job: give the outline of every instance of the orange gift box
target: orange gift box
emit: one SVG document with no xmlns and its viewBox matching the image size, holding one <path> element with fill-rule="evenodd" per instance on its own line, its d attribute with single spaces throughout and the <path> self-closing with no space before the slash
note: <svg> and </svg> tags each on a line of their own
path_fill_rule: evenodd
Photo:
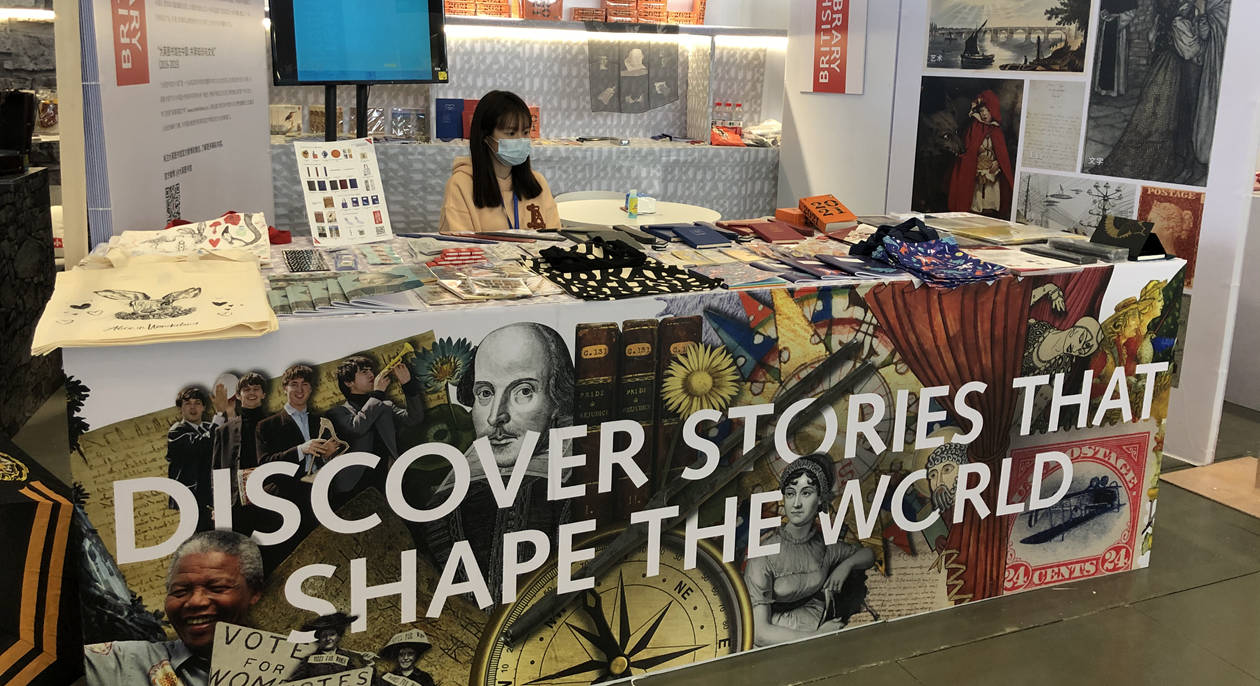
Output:
<svg viewBox="0 0 1260 686">
<path fill-rule="evenodd" d="M 777 208 L 774 215 L 777 220 L 797 226 L 805 226 L 806 222 L 804 212 L 798 208 Z"/>
</svg>

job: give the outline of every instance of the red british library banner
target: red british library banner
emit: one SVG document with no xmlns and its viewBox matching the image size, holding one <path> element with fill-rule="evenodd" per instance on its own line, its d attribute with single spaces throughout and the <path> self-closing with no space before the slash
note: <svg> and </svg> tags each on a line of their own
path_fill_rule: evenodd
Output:
<svg viewBox="0 0 1260 686">
<path fill-rule="evenodd" d="M 813 81 L 813 92 L 846 93 L 846 82 L 849 47 L 850 0 L 817 0 L 814 38 Z"/>
<path fill-rule="evenodd" d="M 117 86 L 149 84 L 149 67 L 146 23 L 145 0 L 112 0 L 113 36 Z"/>
</svg>

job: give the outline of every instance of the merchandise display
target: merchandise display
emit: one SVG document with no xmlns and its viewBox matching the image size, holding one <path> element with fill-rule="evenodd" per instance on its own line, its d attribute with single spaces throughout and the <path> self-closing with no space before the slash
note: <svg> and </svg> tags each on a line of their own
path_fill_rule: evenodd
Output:
<svg viewBox="0 0 1260 686">
<path fill-rule="evenodd" d="M 309 231 L 316 245 L 332 246 L 356 244 L 390 239 L 392 233 L 383 182 L 374 147 L 370 139 L 357 139 L 345 141 L 323 142 L 295 142 L 293 146 L 303 192 Z"/>
<path fill-rule="evenodd" d="M 1078 262 L 1039 256 L 1022 250 L 999 246 L 984 246 L 986 247 L 964 248 L 963 252 L 982 261 L 1000 265 L 1012 272 L 1017 274 L 1040 273 L 1046 273 L 1051 270 L 1068 272 L 1075 271 L 1075 266 Z"/>
<path fill-rule="evenodd" d="M 975 239 L 987 243 L 1002 245 L 1011 245 L 1044 242 L 1051 238 L 1065 236 L 1065 232 L 1060 229 L 1042 227 L 999 220 L 967 212 L 926 214 L 923 221 L 929 226 L 935 229 L 948 232 L 958 237 Z"/>
<path fill-rule="evenodd" d="M 153 119 L 85 125 L 85 161 L 110 146 L 110 167 L 89 163 L 86 188 L 67 189 L 65 218 L 85 217 L 93 245 L 66 262 L 29 345 L 35 355 L 60 349 L 71 384 L 72 469 L 86 599 L 80 604 L 86 683 L 503 686 L 617 682 L 917 615 L 1149 566 L 1167 429 L 1183 427 L 1170 402 L 1189 387 L 1189 288 L 1225 269 L 1198 232 L 1231 217 L 1204 201 L 1210 148 L 1230 1 L 1097 3 L 1042 0 L 787 3 L 775 27 L 720 25 L 772 13 L 761 0 L 707 7 L 703 0 L 269 0 L 267 57 L 208 78 L 231 47 L 212 22 L 257 27 L 262 5 L 220 17 L 193 0 L 176 14 L 150 8 L 155 72 L 108 48 L 107 12 L 82 12 L 82 44 L 99 52 L 83 98 L 174 86 L 197 65 L 198 92 L 172 90 Z M 162 152 L 128 188 L 117 143 L 144 132 Z M 194 609 L 206 574 L 225 585 L 212 614 Z M 233 175 L 231 196 L 217 198 L 206 174 Z M 249 159 L 221 165 L 220 148 Z M 241 190 L 256 181 L 271 203 Z"/>
<path fill-rule="evenodd" d="M 127 255 L 167 255 L 225 253 L 229 251 L 245 251 L 255 259 L 266 265 L 271 258 L 268 235 L 268 224 L 263 213 L 247 213 L 228 212 L 218 218 L 190 223 L 180 223 L 160 231 L 146 231 L 132 230 L 124 231 L 110 240 L 108 248 L 99 249 L 108 255 L 116 248 Z M 118 253 L 114 253 L 114 259 L 118 259 Z"/>
<path fill-rule="evenodd" d="M 58 347 L 135 345 L 264 335 L 277 329 L 277 319 L 268 304 L 264 282 L 256 263 L 212 260 L 184 262 L 150 262 L 112 269 L 77 269 L 58 274 L 55 290 L 36 328 L 32 349 L 33 354 L 45 354 Z"/>
</svg>

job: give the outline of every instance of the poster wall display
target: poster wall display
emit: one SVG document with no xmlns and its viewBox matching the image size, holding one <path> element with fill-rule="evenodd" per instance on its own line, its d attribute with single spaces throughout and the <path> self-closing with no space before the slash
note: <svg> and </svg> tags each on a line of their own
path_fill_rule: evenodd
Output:
<svg viewBox="0 0 1260 686">
<path fill-rule="evenodd" d="M 1146 565 L 1173 359 L 1183 262 L 1174 260 L 996 280 L 945 291 L 898 282 L 839 287 L 750 290 L 601 302 L 399 314 L 386 317 L 295 321 L 269 338 L 196 344 L 162 355 L 117 349 L 67 350 L 66 369 L 88 387 L 74 478 L 83 484 L 90 558 L 122 586 L 94 589 L 84 606 L 89 684 L 131 683 L 138 664 L 190 654 L 206 657 L 211 684 L 268 662 L 280 683 L 370 669 L 378 678 L 418 669 L 441 684 L 565 683 L 623 678 L 1050 584 Z M 178 602 L 191 564 L 211 553 L 242 591 L 207 623 Z M 1152 339 L 1149 357 L 1132 352 Z"/>
<path fill-rule="evenodd" d="M 1022 162 L 1025 167 L 1072 172 L 1077 170 L 1078 146 L 1081 136 L 1086 89 L 1083 82 L 1070 82 L 1035 80 L 1028 83 L 1028 101 Z"/>
<path fill-rule="evenodd" d="M 1062 175 L 1035 173 L 1022 173 L 1020 179 L 1020 188 L 1015 219 L 1019 222 L 1069 231 L 1077 235 L 1091 236 L 1105 216 L 1135 218 L 1138 188 L 1135 184 Z"/>
<path fill-rule="evenodd" d="M 267 146 L 269 125 L 265 43 L 262 39 L 263 1 L 197 0 L 193 2 L 167 3 L 151 0 L 113 0 L 85 5 L 84 35 L 85 124 L 88 150 L 88 208 L 93 245 L 125 230 L 162 228 L 170 219 L 220 216 L 229 206 L 256 209 L 270 217 L 273 211 Z"/>
<path fill-rule="evenodd" d="M 979 0 L 930 0 L 926 68 L 947 69 L 1079 72 L 1084 71 L 1089 2 L 1062 2 L 1058 0 L 1026 0 L 1015 2 L 983 2 Z"/>
<path fill-rule="evenodd" d="M 1010 218 L 1015 178 L 1014 169 L 1018 153 L 1024 85 L 1023 80 L 923 76 L 919 102 L 920 113 L 915 158 L 912 210 L 923 212 L 970 212 L 1004 218 Z"/>
<path fill-rule="evenodd" d="M 810 84 L 810 89 L 803 92 L 842 94 L 860 94 L 864 91 L 867 13 L 867 0 L 810 0 L 813 43 L 812 53 L 802 50 L 789 68 L 806 75 L 801 81 Z"/>
<path fill-rule="evenodd" d="M 294 142 L 294 150 L 310 231 L 315 245 L 326 246 L 348 245 L 393 239 L 375 148 L 370 138 L 330 142 Z"/>
<path fill-rule="evenodd" d="M 1085 155 L 1081 171 L 1093 174 L 1148 181 L 1203 186 L 1207 181 L 1232 0 L 1209 0 L 1205 2 L 1169 2 L 1153 0 L 1100 0 L 1101 39 L 1097 42 L 1093 85 L 1088 113 Z"/>
<path fill-rule="evenodd" d="M 1159 237 L 1166 251 L 1187 261 L 1186 278 L 1187 288 L 1192 288 L 1202 220 L 1205 196 L 1203 192 L 1188 190 L 1147 186 L 1142 188 L 1138 208 L 1137 219 L 1154 223 L 1153 233 Z"/>
<path fill-rule="evenodd" d="M 887 202 L 888 211 L 910 208 L 933 212 L 948 208 L 941 193 L 929 204 L 923 201 L 923 178 L 938 179 L 965 132 L 929 115 L 941 106 L 921 101 L 924 77 L 948 74 L 952 78 L 981 79 L 996 72 L 956 67 L 934 67 L 929 54 L 939 28 L 937 12 L 947 6 L 986 5 L 973 20 L 978 24 L 1039 3 L 1056 14 L 1055 23 L 1087 36 L 1085 69 L 1078 72 L 1002 72 L 1024 83 L 1023 147 L 1014 158 L 1016 177 L 1033 182 L 1032 189 L 1015 188 L 1011 219 L 1074 227 L 1086 234 L 1077 205 L 1084 200 L 1070 188 L 1109 187 L 1126 208 L 1132 196 L 1133 216 L 1148 216 L 1136 207 L 1147 187 L 1203 196 L 1201 230 L 1193 229 L 1196 208 L 1159 204 L 1165 228 L 1158 232 L 1168 252 L 1213 262 L 1212 278 L 1186 276 L 1202 302 L 1195 313 L 1201 328 L 1189 331 L 1193 350 L 1186 357 L 1185 402 L 1176 403 L 1173 455 L 1200 465 L 1213 460 L 1224 391 L 1218 370 L 1227 358 L 1239 280 L 1246 211 L 1245 196 L 1253 168 L 1255 102 L 1245 96 L 1260 49 L 1248 41 L 1226 41 L 1231 29 L 1256 24 L 1260 6 L 1223 0 L 1184 2 L 1149 0 L 954 2 L 947 0 L 905 0 L 900 13 L 902 34 L 919 26 L 924 39 L 898 41 L 897 80 Z M 1068 137 L 1077 128 L 1074 105 L 1083 85 L 1085 96 L 1078 139 Z M 1047 175 L 1063 176 L 1048 188 L 1038 180 Z M 1063 137 L 1058 146 L 1049 146 L 1056 129 Z M 1211 168 L 1214 161 L 1230 169 L 1219 172 Z M 1174 246 L 1161 235 L 1175 233 Z M 1056 195 L 1074 194 L 1075 200 L 1050 197 Z M 1229 140 L 1214 133 L 1229 130 Z"/>
</svg>

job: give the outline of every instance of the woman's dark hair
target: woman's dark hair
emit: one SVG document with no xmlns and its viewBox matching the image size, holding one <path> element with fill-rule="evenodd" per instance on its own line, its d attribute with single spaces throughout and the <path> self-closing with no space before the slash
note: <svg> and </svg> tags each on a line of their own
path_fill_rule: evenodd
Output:
<svg viewBox="0 0 1260 686">
<path fill-rule="evenodd" d="M 801 476 L 806 476 L 809 482 L 825 496 L 824 501 L 831 495 L 834 485 L 833 463 L 830 456 L 824 453 L 813 453 L 799 458 L 789 465 L 780 476 L 780 486 L 781 490 Z"/>
<path fill-rule="evenodd" d="M 515 123 L 528 129 L 533 119 L 526 103 L 518 96 L 508 91 L 490 91 L 481 98 L 476 107 L 471 121 L 469 134 L 473 184 L 473 201 L 476 208 L 497 207 L 504 206 L 499 184 L 494 172 L 492 153 L 486 142 L 500 124 Z M 541 194 L 542 189 L 531 168 L 530 159 L 511 168 L 512 190 L 518 199 L 532 199 Z"/>
</svg>

